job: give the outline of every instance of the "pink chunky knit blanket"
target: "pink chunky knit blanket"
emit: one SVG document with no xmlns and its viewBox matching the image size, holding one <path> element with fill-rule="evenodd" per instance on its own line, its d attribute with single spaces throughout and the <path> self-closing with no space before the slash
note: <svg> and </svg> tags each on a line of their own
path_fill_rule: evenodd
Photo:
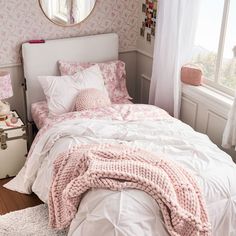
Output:
<svg viewBox="0 0 236 236">
<path fill-rule="evenodd" d="M 182 168 L 169 160 L 157 156 L 137 148 L 131 148 L 125 145 L 95 144 L 97 145 L 80 145 L 73 148 L 69 151 L 60 155 L 54 163 L 54 171 L 53 180 L 49 196 L 49 207 L 50 225 L 55 228 L 60 229 L 68 227 L 77 212 L 79 204 L 84 193 L 92 188 L 103 188 L 117 191 L 129 188 L 138 189 L 144 191 L 154 198 L 158 204 L 162 213 L 166 227 L 170 235 L 192 236 L 203 235 L 210 235 L 210 226 L 204 201 L 198 186 L 192 175 Z"/>
</svg>

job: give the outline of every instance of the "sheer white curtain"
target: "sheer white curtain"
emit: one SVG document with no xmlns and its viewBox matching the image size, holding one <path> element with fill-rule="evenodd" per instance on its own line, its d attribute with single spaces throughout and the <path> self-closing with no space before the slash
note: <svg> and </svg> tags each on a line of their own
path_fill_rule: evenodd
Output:
<svg viewBox="0 0 236 236">
<path fill-rule="evenodd" d="M 235 96 L 233 104 L 228 116 L 228 118 L 225 129 L 223 134 L 222 145 L 225 148 L 230 148 L 234 147 L 236 151 L 236 93 Z"/>
<path fill-rule="evenodd" d="M 201 0 L 160 0 L 159 3 L 159 13 L 158 13 L 156 29 L 157 34 L 155 43 L 154 54 L 152 78 L 150 87 L 149 102 L 151 104 L 156 105 L 164 109 L 172 115 L 178 118 L 180 107 L 180 74 L 181 66 L 190 60 L 193 47 L 195 34 L 197 26 L 197 22 L 200 5 Z"/>
</svg>

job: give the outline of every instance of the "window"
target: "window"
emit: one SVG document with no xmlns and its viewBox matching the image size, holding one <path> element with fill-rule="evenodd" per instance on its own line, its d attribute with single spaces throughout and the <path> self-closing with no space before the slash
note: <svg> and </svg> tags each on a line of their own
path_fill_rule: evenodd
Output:
<svg viewBox="0 0 236 236">
<path fill-rule="evenodd" d="M 203 0 L 201 6 L 198 24 L 195 41 L 195 46 L 193 54 L 193 62 L 202 68 L 206 83 L 207 84 L 217 89 L 232 95 L 236 89 L 236 29 L 235 25 L 236 19 L 236 0 Z"/>
<path fill-rule="evenodd" d="M 59 21 L 60 24 L 60 21 L 67 22 L 67 9 L 68 7 L 67 0 L 41 0 L 41 4 L 43 9 L 47 15 L 50 19 L 55 19 Z"/>
</svg>

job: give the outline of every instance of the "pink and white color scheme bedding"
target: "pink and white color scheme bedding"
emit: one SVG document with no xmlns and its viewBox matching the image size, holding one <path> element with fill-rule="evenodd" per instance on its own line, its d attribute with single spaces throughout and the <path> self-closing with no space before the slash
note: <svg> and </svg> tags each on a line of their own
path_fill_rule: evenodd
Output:
<svg viewBox="0 0 236 236">
<path fill-rule="evenodd" d="M 52 119 L 40 129 L 31 149 L 27 162 L 16 178 L 5 186 L 11 189 L 26 193 L 34 192 L 47 204 L 53 173 L 53 163 L 61 153 L 65 152 L 78 145 L 91 145 L 108 143 L 112 145 L 123 144 L 133 148 L 139 148 L 158 156 L 162 156 L 169 160 L 176 162 L 191 173 L 197 182 L 205 199 L 209 218 L 212 228 L 212 236 L 231 236 L 236 235 L 236 167 L 231 158 L 210 141 L 207 136 L 196 132 L 190 127 L 180 121 L 169 116 L 165 111 L 152 106 L 123 104 L 125 105 L 113 105 L 109 107 L 95 110 L 68 113 Z M 153 198 L 143 191 L 132 189 L 124 189 L 120 191 L 115 191 L 103 189 L 92 189 L 86 193 L 82 199 L 77 212 L 69 228 L 69 235 L 104 236 L 116 235 L 123 236 L 143 235 L 154 236 L 158 235 L 165 236 L 169 235 L 162 216 L 159 206 Z"/>
<path fill-rule="evenodd" d="M 56 118 L 54 117 L 49 116 L 49 112 L 48 108 L 47 103 L 46 101 L 40 101 L 42 102 L 33 103 L 31 106 L 31 112 L 33 120 L 35 123 L 38 129 L 42 128 L 43 126 L 52 120 Z M 126 99 L 121 99 L 116 102 L 116 104 L 132 104 L 132 102 L 130 100 Z"/>
<path fill-rule="evenodd" d="M 80 202 L 84 193 L 93 188 L 106 189 L 117 191 L 121 191 L 128 188 L 141 190 L 152 196 L 158 204 L 162 213 L 167 230 L 172 235 L 190 236 L 195 235 L 210 235 L 211 230 L 206 210 L 206 206 L 199 188 L 193 176 L 180 166 L 164 157 L 159 157 L 135 147 L 129 147 L 123 144 L 109 145 L 111 144 L 91 144 L 89 145 L 80 145 L 59 156 L 54 164 L 53 177 L 51 189 L 49 196 L 49 207 L 50 225 L 55 228 L 62 229 L 69 227 L 71 222 L 76 214 Z"/>
<path fill-rule="evenodd" d="M 49 111 L 49 114 L 55 116 L 74 111 L 75 109 L 75 104 L 76 98 L 80 92 L 86 89 L 92 88 L 97 89 L 101 92 L 108 97 L 108 93 L 106 88 L 104 82 L 103 76 L 100 69 L 98 65 L 94 65 L 84 70 L 78 72 L 73 75 L 59 76 L 38 76 L 38 80 L 42 88 L 46 98 Z"/>
<path fill-rule="evenodd" d="M 129 95 L 127 90 L 126 83 L 126 76 L 125 63 L 119 60 L 112 61 L 101 63 L 90 63 L 72 62 L 62 61 L 62 60 L 58 62 L 61 75 L 73 75 L 79 71 L 89 68 L 94 65 L 98 65 L 102 73 L 105 84 L 105 86 L 108 92 L 110 99 L 112 103 L 118 103 L 118 101 L 125 99 L 132 99 Z"/>
<path fill-rule="evenodd" d="M 31 112 L 33 120 L 35 123 L 38 129 L 40 129 L 46 123 L 50 120 L 49 116 L 49 112 L 48 108 L 47 103 L 46 101 L 40 101 L 42 102 L 33 103 L 31 106 Z"/>
</svg>

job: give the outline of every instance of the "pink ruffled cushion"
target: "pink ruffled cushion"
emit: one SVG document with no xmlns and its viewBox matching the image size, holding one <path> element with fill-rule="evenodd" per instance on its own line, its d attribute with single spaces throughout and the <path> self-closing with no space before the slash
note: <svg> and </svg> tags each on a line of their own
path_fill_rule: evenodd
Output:
<svg viewBox="0 0 236 236">
<path fill-rule="evenodd" d="M 104 107 L 112 105 L 111 104 L 111 102 L 108 96 L 101 91 L 93 88 L 89 89 L 86 89 L 80 92 L 77 98 L 75 108 L 76 106 L 76 111 L 79 111 L 91 109 Z"/>
</svg>

